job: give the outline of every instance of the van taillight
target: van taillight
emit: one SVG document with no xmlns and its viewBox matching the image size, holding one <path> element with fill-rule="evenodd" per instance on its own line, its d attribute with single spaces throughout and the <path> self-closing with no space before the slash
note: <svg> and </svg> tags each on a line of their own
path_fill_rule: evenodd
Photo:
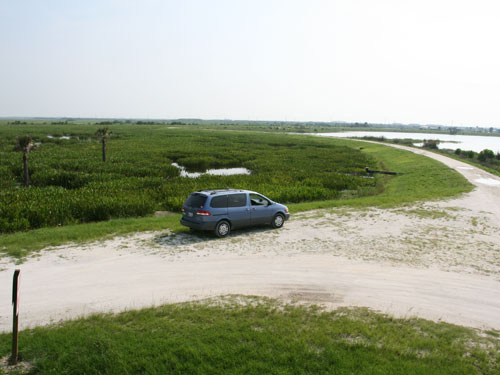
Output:
<svg viewBox="0 0 500 375">
<path fill-rule="evenodd" d="M 208 211 L 197 210 L 196 213 L 197 215 L 204 216 L 210 216 L 210 212 Z"/>
</svg>

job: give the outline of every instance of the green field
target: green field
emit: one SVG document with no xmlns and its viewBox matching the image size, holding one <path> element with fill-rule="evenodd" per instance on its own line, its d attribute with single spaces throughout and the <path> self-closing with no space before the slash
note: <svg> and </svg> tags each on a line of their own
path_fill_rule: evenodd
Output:
<svg viewBox="0 0 500 375">
<path fill-rule="evenodd" d="M 325 312 L 317 308 L 286 305 L 270 300 L 242 297 L 234 297 L 217 302 L 171 305 L 112 315 L 99 315 L 46 327 L 39 327 L 21 332 L 19 347 L 23 360 L 32 365 L 31 374 L 97 374 L 301 374 L 420 374 L 424 375 L 441 374 L 498 374 L 500 370 L 500 343 L 497 332 L 490 331 L 480 334 L 473 330 L 443 323 L 435 323 L 419 319 L 397 319 L 360 309 L 341 309 L 331 312 Z M 3 333 L 0 337 L 0 354 L 7 355 L 10 349 L 10 335 Z"/>
<path fill-rule="evenodd" d="M 0 233 L 12 232 L 46 227 L 107 220 L 115 218 L 147 216 L 158 210 L 179 211 L 183 202 L 192 191 L 225 187 L 242 188 L 258 191 L 274 200 L 285 203 L 301 202 L 339 198 L 343 191 L 355 192 L 355 196 L 370 195 L 377 193 L 377 180 L 364 178 L 364 166 L 376 167 L 376 161 L 358 149 L 327 140 L 288 135 L 172 129 L 166 126 L 136 125 L 111 126 L 112 136 L 108 142 L 106 163 L 101 161 L 101 145 L 94 135 L 97 129 L 95 125 L 4 125 L 0 126 L 0 182 Z M 29 156 L 31 188 L 20 187 L 23 181 L 22 153 L 13 151 L 17 135 L 30 135 L 39 146 Z M 173 166 L 173 161 L 191 171 L 203 172 L 207 169 L 241 167 L 249 169 L 252 175 L 220 176 L 203 175 L 197 178 L 181 177 L 179 169 Z M 71 139 L 60 139 L 61 135 Z"/>
</svg>

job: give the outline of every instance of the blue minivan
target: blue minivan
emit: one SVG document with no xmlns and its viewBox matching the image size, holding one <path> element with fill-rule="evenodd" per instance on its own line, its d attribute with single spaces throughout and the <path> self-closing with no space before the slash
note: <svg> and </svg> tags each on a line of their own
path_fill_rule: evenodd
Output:
<svg viewBox="0 0 500 375">
<path fill-rule="evenodd" d="M 218 189 L 214 190 L 205 190 L 191 193 L 187 200 L 183 203 L 182 212 L 181 224 L 193 229 L 214 231 L 218 237 L 224 237 L 228 235 L 232 229 L 265 224 L 269 224 L 274 228 L 278 228 L 282 227 L 285 221 L 289 219 L 290 215 L 287 207 L 281 204 L 274 202 L 268 198 L 258 193 L 253 191 L 233 189 Z"/>
</svg>

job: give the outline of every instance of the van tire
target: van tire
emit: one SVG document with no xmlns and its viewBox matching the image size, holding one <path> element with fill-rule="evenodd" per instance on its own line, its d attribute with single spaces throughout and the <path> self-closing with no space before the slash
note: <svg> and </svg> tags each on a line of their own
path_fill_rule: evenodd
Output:
<svg viewBox="0 0 500 375">
<path fill-rule="evenodd" d="M 225 220 L 221 220 L 221 221 L 217 223 L 216 227 L 214 232 L 217 237 L 221 238 L 225 237 L 229 235 L 231 230 L 231 227 L 229 222 Z"/>
<path fill-rule="evenodd" d="M 280 228 L 284 225 L 285 219 L 283 215 L 284 214 L 278 213 L 273 218 L 271 224 L 272 227 L 276 229 Z"/>
</svg>

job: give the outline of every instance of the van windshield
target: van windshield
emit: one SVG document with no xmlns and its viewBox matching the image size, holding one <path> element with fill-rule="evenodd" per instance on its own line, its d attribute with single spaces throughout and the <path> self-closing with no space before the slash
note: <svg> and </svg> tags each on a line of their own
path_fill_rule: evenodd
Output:
<svg viewBox="0 0 500 375">
<path fill-rule="evenodd" d="M 207 196 L 199 193 L 194 193 L 190 195 L 186 201 L 185 206 L 197 208 L 203 208 L 207 198 Z"/>
</svg>

